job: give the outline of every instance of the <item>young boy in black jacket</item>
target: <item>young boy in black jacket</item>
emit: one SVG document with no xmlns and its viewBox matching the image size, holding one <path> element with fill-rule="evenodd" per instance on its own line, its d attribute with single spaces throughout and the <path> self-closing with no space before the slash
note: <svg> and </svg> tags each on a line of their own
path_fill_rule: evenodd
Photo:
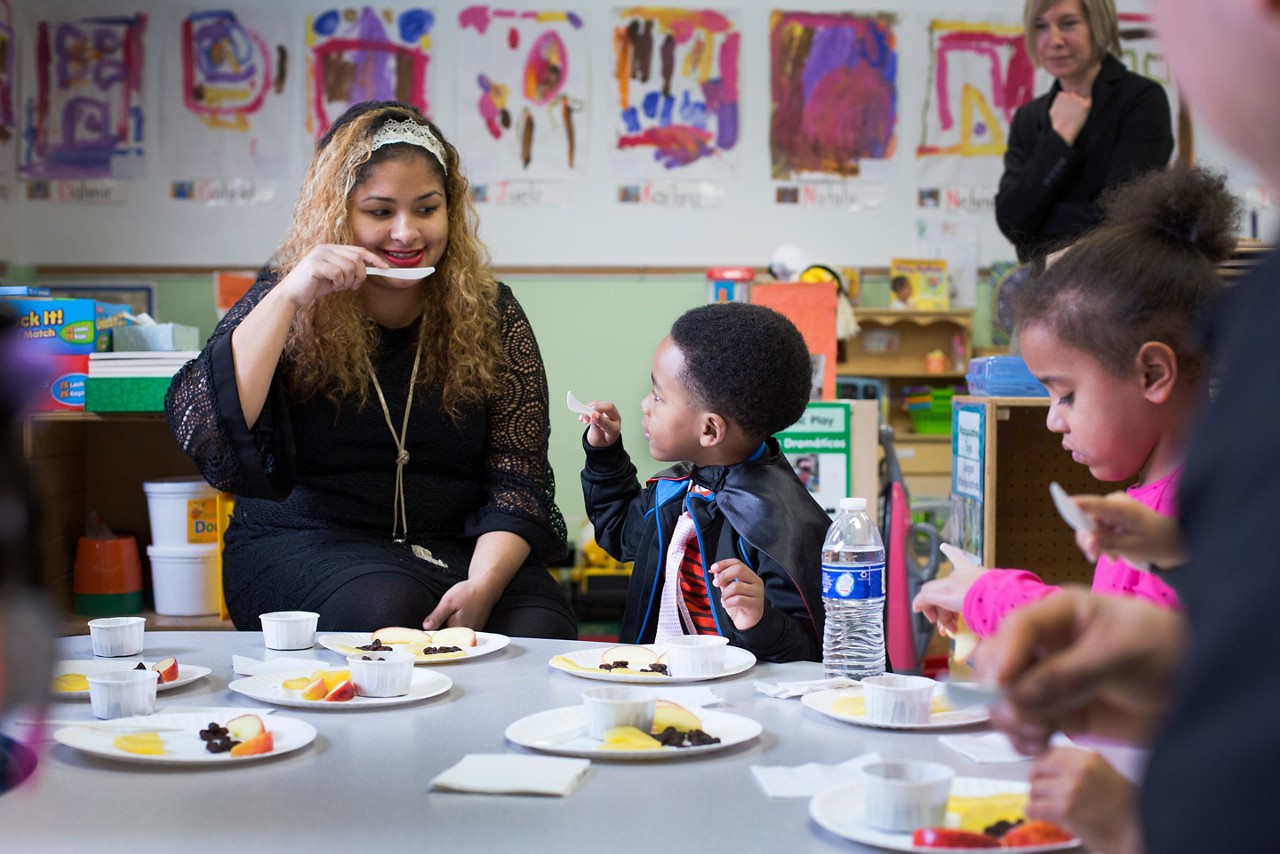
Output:
<svg viewBox="0 0 1280 854">
<path fill-rule="evenodd" d="M 811 386 L 810 356 L 801 334 L 785 316 L 762 306 L 724 302 L 698 307 L 683 314 L 658 346 L 652 363 L 652 389 L 642 403 L 644 436 L 654 459 L 681 462 L 656 474 L 642 487 L 620 440 L 620 415 L 612 402 L 594 401 L 580 420 L 589 425 L 583 438 L 587 461 L 581 476 L 586 507 L 598 543 L 615 559 L 634 562 L 621 630 L 622 641 L 645 644 L 681 634 L 719 634 L 767 661 L 821 660 L 823 614 L 820 588 L 821 548 L 830 520 L 800 482 L 772 435 L 797 421 L 805 409 Z"/>
</svg>

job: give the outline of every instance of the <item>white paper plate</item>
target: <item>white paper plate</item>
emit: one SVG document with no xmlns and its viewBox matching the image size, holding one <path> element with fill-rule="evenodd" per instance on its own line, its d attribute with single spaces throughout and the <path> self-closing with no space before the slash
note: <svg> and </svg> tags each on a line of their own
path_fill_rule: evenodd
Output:
<svg viewBox="0 0 1280 854">
<path fill-rule="evenodd" d="M 843 838 L 864 844 L 897 851 L 934 853 L 950 851 L 972 851 L 981 849 L 933 848 L 913 845 L 911 833 L 890 833 L 863 824 L 864 807 L 860 782 L 852 782 L 837 785 L 820 793 L 811 799 L 809 810 L 811 818 L 824 829 Z M 952 782 L 951 795 L 965 797 L 982 797 L 1005 793 L 1026 793 L 1030 785 L 1024 782 L 979 778 L 957 777 Z M 995 849 L 1029 853 L 1062 851 L 1080 847 L 1079 839 L 1068 842 L 1008 849 Z M 957 817 L 949 813 L 946 826 L 958 826 Z"/>
<path fill-rule="evenodd" d="M 228 687 L 232 690 L 264 703 L 322 711 L 362 710 L 416 702 L 445 693 L 452 687 L 452 680 L 444 675 L 428 671 L 414 671 L 409 692 L 405 695 L 393 697 L 369 697 L 357 696 L 348 701 L 336 702 L 303 699 L 299 690 L 284 689 L 282 683 L 285 679 L 308 676 L 310 671 L 293 673 L 285 672 L 246 677 L 231 682 Z"/>
<path fill-rule="evenodd" d="M 929 722 L 920 724 L 875 724 L 862 715 L 852 715 L 838 711 L 833 708 L 835 701 L 843 697 L 862 695 L 861 686 L 805 694 L 801 699 L 804 705 L 834 719 L 857 725 L 882 729 L 909 730 L 923 730 L 961 727 L 987 722 L 990 717 L 989 709 L 982 707 L 971 707 L 931 713 Z M 943 691 L 940 683 L 935 690 L 935 696 Z"/>
<path fill-rule="evenodd" d="M 116 719 L 109 723 L 127 732 L 177 728 L 177 731 L 163 731 L 159 734 L 167 752 L 162 755 L 141 755 L 119 750 L 112 744 L 116 734 L 107 729 L 72 726 L 60 728 L 52 734 L 58 743 L 92 755 L 127 762 L 164 765 L 215 765 L 238 764 L 277 756 L 297 750 L 311 743 L 316 738 L 316 729 L 302 720 L 275 715 L 263 716 L 264 726 L 272 733 L 274 746 L 272 752 L 242 756 L 232 756 L 228 753 L 210 753 L 198 733 L 210 723 L 210 715 L 195 713 L 163 714 Z M 218 723 L 225 725 L 226 719 L 217 719 Z"/>
<path fill-rule="evenodd" d="M 436 272 L 434 267 L 408 268 L 379 268 L 366 266 L 365 270 L 366 276 L 378 276 L 388 278 L 406 280 L 422 280 Z"/>
<path fill-rule="evenodd" d="M 510 637 L 495 633 L 477 632 L 477 646 L 462 649 L 462 655 L 448 654 L 426 656 L 415 654 L 416 664 L 444 664 L 463 661 L 496 652 L 510 644 Z M 322 646 L 345 655 L 365 652 L 357 647 L 370 644 L 373 637 L 370 633 L 347 632 L 321 635 L 317 639 Z M 400 644 L 389 644 L 394 649 L 407 648 Z"/>
<path fill-rule="evenodd" d="M 579 705 L 558 708 L 531 715 L 514 722 L 506 729 L 505 737 L 514 744 L 543 752 L 567 756 L 626 761 L 658 761 L 675 759 L 723 750 L 756 738 L 762 731 L 762 724 L 751 719 L 727 713 L 700 709 L 696 712 L 703 724 L 702 729 L 710 735 L 720 738 L 720 743 L 687 747 L 664 747 L 658 750 L 634 751 L 605 749 L 602 742 L 587 736 L 583 706 Z"/>
<path fill-rule="evenodd" d="M 551 667 L 581 678 L 604 681 L 670 684 L 713 680 L 742 673 L 754 666 L 757 660 L 750 651 L 732 646 L 726 647 L 724 668 L 721 673 L 709 676 L 675 677 L 661 674 L 632 671 L 624 672 L 608 671 L 598 668 L 603 661 L 603 655 L 612 646 L 578 650 L 553 657 L 548 661 Z M 655 645 L 644 645 L 651 649 L 656 649 Z"/>
<path fill-rule="evenodd" d="M 139 659 L 124 659 L 60 660 L 54 663 L 53 676 L 71 673 L 79 673 L 87 676 L 105 672 L 136 669 L 139 660 L 149 669 L 157 660 Z M 172 682 L 158 684 L 157 690 L 161 692 L 186 685 L 211 673 L 211 669 L 203 666 L 184 664 L 178 661 L 178 678 Z M 89 700 L 89 690 L 50 692 L 50 699 L 57 701 Z"/>
</svg>

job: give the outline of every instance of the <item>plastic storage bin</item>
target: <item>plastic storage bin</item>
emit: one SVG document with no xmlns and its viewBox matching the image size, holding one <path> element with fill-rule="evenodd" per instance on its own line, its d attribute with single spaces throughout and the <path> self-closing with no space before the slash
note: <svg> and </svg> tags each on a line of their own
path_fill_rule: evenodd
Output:
<svg viewBox="0 0 1280 854">
<path fill-rule="evenodd" d="M 1048 391 L 1031 373 L 1022 357 L 1005 355 L 974 358 L 970 360 L 966 377 L 969 393 L 973 395 L 990 396 L 1038 397 L 1048 397 Z"/>
<path fill-rule="evenodd" d="M 904 388 L 904 406 L 911 419 L 914 432 L 920 434 L 945 435 L 951 432 L 951 403 L 954 391 L 951 387 L 937 388 L 922 386 Z"/>
</svg>

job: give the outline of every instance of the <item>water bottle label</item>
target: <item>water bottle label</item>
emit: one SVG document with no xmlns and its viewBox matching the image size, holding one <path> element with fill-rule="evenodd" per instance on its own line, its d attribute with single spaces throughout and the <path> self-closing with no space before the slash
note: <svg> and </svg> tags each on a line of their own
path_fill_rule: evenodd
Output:
<svg viewBox="0 0 1280 854">
<path fill-rule="evenodd" d="M 884 563 L 863 565 L 852 567 L 839 565 L 823 564 L 822 571 L 822 596 L 827 599 L 850 600 L 872 599 L 884 597 Z"/>
</svg>

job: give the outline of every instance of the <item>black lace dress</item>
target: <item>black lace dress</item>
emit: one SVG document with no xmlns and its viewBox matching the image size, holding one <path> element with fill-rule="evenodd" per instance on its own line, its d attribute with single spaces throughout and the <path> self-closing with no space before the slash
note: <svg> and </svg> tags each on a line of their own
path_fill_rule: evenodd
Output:
<svg viewBox="0 0 1280 854">
<path fill-rule="evenodd" d="M 466 577 L 476 537 L 489 531 L 509 531 L 527 540 L 533 551 L 495 607 L 486 630 L 526 636 L 576 637 L 572 610 L 544 565 L 565 553 L 566 525 L 554 502 L 554 482 L 547 456 L 549 431 L 548 396 L 543 363 L 529 322 L 509 289 L 501 284 L 498 297 L 499 333 L 506 359 L 498 392 L 484 404 L 467 408 L 456 422 L 442 410 L 439 388 L 417 387 L 405 444 L 411 458 L 403 471 L 409 530 L 407 543 L 392 542 L 396 447 L 374 391 L 362 408 L 354 398 L 337 406 L 321 395 L 305 401 L 292 400 L 278 375 L 253 430 L 246 428 L 235 381 L 230 334 L 275 283 L 265 274 L 220 322 L 201 353 L 175 376 L 165 401 L 170 429 L 210 483 L 237 496 L 233 518 L 224 536 L 223 587 L 231 616 L 238 629 L 257 629 L 259 613 L 296 609 L 320 611 L 322 630 L 371 630 L 387 625 L 418 625 L 449 587 Z M 417 323 L 401 330 L 384 329 L 373 363 L 394 424 L 401 425 L 418 332 Z"/>
</svg>

